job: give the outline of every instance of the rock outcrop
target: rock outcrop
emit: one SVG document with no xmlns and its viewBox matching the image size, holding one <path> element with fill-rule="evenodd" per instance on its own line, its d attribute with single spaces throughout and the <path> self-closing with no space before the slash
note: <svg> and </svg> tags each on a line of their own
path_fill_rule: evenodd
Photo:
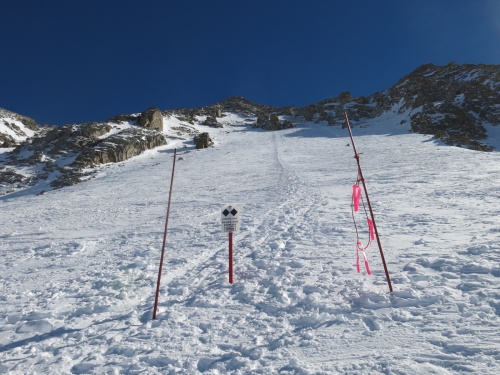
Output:
<svg viewBox="0 0 500 375">
<path fill-rule="evenodd" d="M 150 107 L 145 111 L 141 113 L 138 119 L 138 124 L 147 129 L 154 130 L 159 132 L 163 132 L 163 117 L 161 112 L 158 108 Z"/>
<path fill-rule="evenodd" d="M 284 107 L 282 108 L 257 104 L 252 102 L 245 98 L 236 96 L 228 98 L 209 106 L 202 107 L 191 109 L 179 109 L 170 111 L 166 111 L 167 115 L 176 117 L 177 119 L 193 124 L 197 123 L 199 117 L 205 116 L 206 118 L 201 124 L 213 127 L 222 127 L 222 124 L 217 120 L 225 113 L 237 114 L 243 117 L 249 117 L 248 125 L 259 127 L 266 124 L 267 130 L 278 130 L 286 128 L 294 125 L 288 120 L 279 121 L 281 125 L 269 122 L 271 114 L 276 114 L 280 116 L 289 116 L 293 117 L 295 114 L 295 107 Z M 268 120 L 261 122 L 257 125 L 256 121 L 258 117 Z"/>
<path fill-rule="evenodd" d="M 167 144 L 163 133 L 138 126 L 122 126 L 106 123 L 90 122 L 92 123 L 72 124 L 51 128 L 26 142 L 19 145 L 7 156 L 6 166 L 23 166 L 32 167 L 38 171 L 36 176 L 25 178 L 21 175 L 13 175 L 13 169 L 7 169 L 1 172 L 1 182 L 26 186 L 48 178 L 52 176 L 51 186 L 57 188 L 74 184 L 79 182 L 91 172 L 83 170 L 96 167 L 100 164 L 121 162 L 138 155 L 146 150 Z"/>
<path fill-rule="evenodd" d="M 217 118 L 212 116 L 207 116 L 205 120 L 204 120 L 202 124 L 208 126 L 212 127 L 221 128 L 223 127 L 223 125 L 217 121 Z"/>
<path fill-rule="evenodd" d="M 292 122 L 288 120 L 281 120 L 277 114 L 274 113 L 270 115 L 264 115 L 258 116 L 257 121 L 253 128 L 261 128 L 265 130 L 281 130 L 290 128 L 294 128 Z"/>
<path fill-rule="evenodd" d="M 392 101 L 401 103 L 400 112 L 408 111 L 412 131 L 427 134 L 432 134 L 449 144 L 465 146 L 473 149 L 488 150 L 480 141 L 487 137 L 486 129 L 483 124 L 500 125 L 500 66 L 490 65 L 458 65 L 453 62 L 443 67 L 428 64 L 420 67 L 408 75 L 404 77 L 389 90 L 388 94 Z"/>
<path fill-rule="evenodd" d="M 466 147 L 477 150 L 488 151 L 492 149 L 481 142 L 487 137 L 485 125 L 500 126 L 500 65 L 460 65 L 451 63 L 445 66 L 436 66 L 432 64 L 423 65 L 400 80 L 392 87 L 384 91 L 376 93 L 368 97 L 353 97 L 347 92 L 341 93 L 338 97 L 326 100 L 295 110 L 295 114 L 311 122 L 325 122 L 329 125 L 342 125 L 344 121 L 344 112 L 347 111 L 352 124 L 362 123 L 388 112 L 396 113 L 402 116 L 400 125 L 409 124 L 412 132 L 434 135 L 448 144 Z"/>
<path fill-rule="evenodd" d="M 213 142 L 207 132 L 204 132 L 200 134 L 195 136 L 194 139 L 195 147 L 196 149 L 200 149 L 207 148 L 213 145 Z"/>
<path fill-rule="evenodd" d="M 110 136 L 99 142 L 91 147 L 84 148 L 79 156 L 75 160 L 74 165 L 84 168 L 88 167 L 92 167 L 100 164 L 121 162 L 136 156 L 149 149 L 152 149 L 166 144 L 166 140 L 162 133 L 156 132 L 150 132 L 146 130 L 138 128 L 130 128 Z"/>
</svg>

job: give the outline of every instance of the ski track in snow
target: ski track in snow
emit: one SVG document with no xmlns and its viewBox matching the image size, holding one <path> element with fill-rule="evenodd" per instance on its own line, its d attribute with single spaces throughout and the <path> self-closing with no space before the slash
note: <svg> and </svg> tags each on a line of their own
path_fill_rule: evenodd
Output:
<svg viewBox="0 0 500 375">
<path fill-rule="evenodd" d="M 355 273 L 355 237 L 350 208 L 351 185 L 355 182 L 357 168 L 346 132 L 339 128 L 314 125 L 275 133 L 241 128 L 209 129 L 218 147 L 197 151 L 189 147 L 179 149 L 161 290 L 157 320 L 151 320 L 163 232 L 173 152 L 170 146 L 151 151 L 127 162 L 103 167 L 95 179 L 39 196 L 0 197 L 1 216 L 0 373 L 17 374 L 137 374 L 451 374 L 468 373 L 495 374 L 499 373 L 500 258 L 499 153 L 483 153 L 440 145 L 427 136 L 397 132 L 392 135 L 371 132 L 370 128 L 353 130 L 394 290 L 390 295 L 375 241 L 367 252 L 373 275 Z M 220 230 L 220 209 L 229 203 L 242 206 L 242 229 L 235 237 L 235 284 L 228 284 L 227 235 Z M 359 217 L 360 233 L 364 237 L 363 217 Z"/>
</svg>

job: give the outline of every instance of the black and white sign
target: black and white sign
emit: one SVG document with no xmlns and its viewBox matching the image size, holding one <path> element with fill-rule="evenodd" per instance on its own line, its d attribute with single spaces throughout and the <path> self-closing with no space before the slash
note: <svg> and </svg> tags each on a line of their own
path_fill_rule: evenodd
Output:
<svg viewBox="0 0 500 375">
<path fill-rule="evenodd" d="M 224 232 L 239 232 L 240 228 L 241 209 L 237 206 L 233 205 L 234 206 L 228 206 L 224 208 L 221 213 L 222 228 Z"/>
</svg>

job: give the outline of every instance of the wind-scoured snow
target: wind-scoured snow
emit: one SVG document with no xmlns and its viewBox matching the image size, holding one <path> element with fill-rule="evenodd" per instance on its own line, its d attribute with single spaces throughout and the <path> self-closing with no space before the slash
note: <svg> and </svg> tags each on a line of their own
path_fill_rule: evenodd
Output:
<svg viewBox="0 0 500 375">
<path fill-rule="evenodd" d="M 389 292 L 376 242 L 367 252 L 373 275 L 355 273 L 355 235 L 350 208 L 352 185 L 356 180 L 357 167 L 346 129 L 308 124 L 274 133 L 246 128 L 244 117 L 220 119 L 225 128 L 208 130 L 217 147 L 196 151 L 190 142 L 175 137 L 175 127 L 183 124 L 165 121 L 171 143 L 125 162 L 102 166 L 94 179 L 37 196 L 17 194 L 0 197 L 0 374 L 496 374 L 500 372 L 500 204 L 500 153 L 484 153 L 442 145 L 429 136 L 408 133 L 397 119 L 378 118 L 353 130 L 394 290 Z M 234 203 L 242 208 L 241 232 L 235 235 L 234 252 L 235 284 L 228 284 L 228 240 L 220 225 L 221 208 Z M 151 320 L 161 250 L 174 146 L 178 153 L 157 321 Z M 356 214 L 363 243 L 368 237 L 363 214 Z"/>
</svg>

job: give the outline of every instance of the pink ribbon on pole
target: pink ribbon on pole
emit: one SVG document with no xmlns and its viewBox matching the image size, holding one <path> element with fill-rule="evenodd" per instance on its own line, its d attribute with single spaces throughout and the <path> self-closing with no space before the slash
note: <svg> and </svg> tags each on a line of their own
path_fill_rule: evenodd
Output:
<svg viewBox="0 0 500 375">
<path fill-rule="evenodd" d="M 367 218 L 369 228 L 370 240 L 371 241 L 373 241 L 375 238 L 375 234 L 374 230 L 373 221 L 371 219 Z"/>
<path fill-rule="evenodd" d="M 366 254 L 365 252 L 366 248 L 363 247 L 362 243 L 358 240 L 356 247 L 356 265 L 357 273 L 361 273 L 360 260 L 359 251 L 361 251 L 363 255 L 365 267 L 366 271 L 368 275 L 371 275 L 371 272 Z M 368 248 L 369 244 L 367 247 Z"/>
<path fill-rule="evenodd" d="M 369 266 L 367 257 L 365 251 L 363 250 L 364 261 L 367 274 L 370 275 L 371 275 L 371 272 Z"/>
<path fill-rule="evenodd" d="M 362 251 L 366 271 L 369 276 L 371 273 L 369 266 L 368 261 L 365 250 L 369 248 L 371 244 L 375 237 L 374 227 L 372 219 L 367 218 L 368 225 L 369 231 L 369 241 L 366 247 L 364 247 L 361 241 L 357 241 L 356 246 L 356 268 L 358 273 L 362 272 L 361 271 L 360 260 L 360 256 L 359 252 Z M 362 189 L 357 183 L 352 186 L 353 211 L 358 213 L 361 197 Z M 354 213 L 353 218 L 354 220 Z M 357 233 L 357 226 L 356 231 Z"/>
<path fill-rule="evenodd" d="M 361 194 L 361 188 L 359 185 L 355 184 L 351 187 L 353 187 L 353 199 L 354 211 L 357 212 L 359 211 L 359 206 Z"/>
</svg>

